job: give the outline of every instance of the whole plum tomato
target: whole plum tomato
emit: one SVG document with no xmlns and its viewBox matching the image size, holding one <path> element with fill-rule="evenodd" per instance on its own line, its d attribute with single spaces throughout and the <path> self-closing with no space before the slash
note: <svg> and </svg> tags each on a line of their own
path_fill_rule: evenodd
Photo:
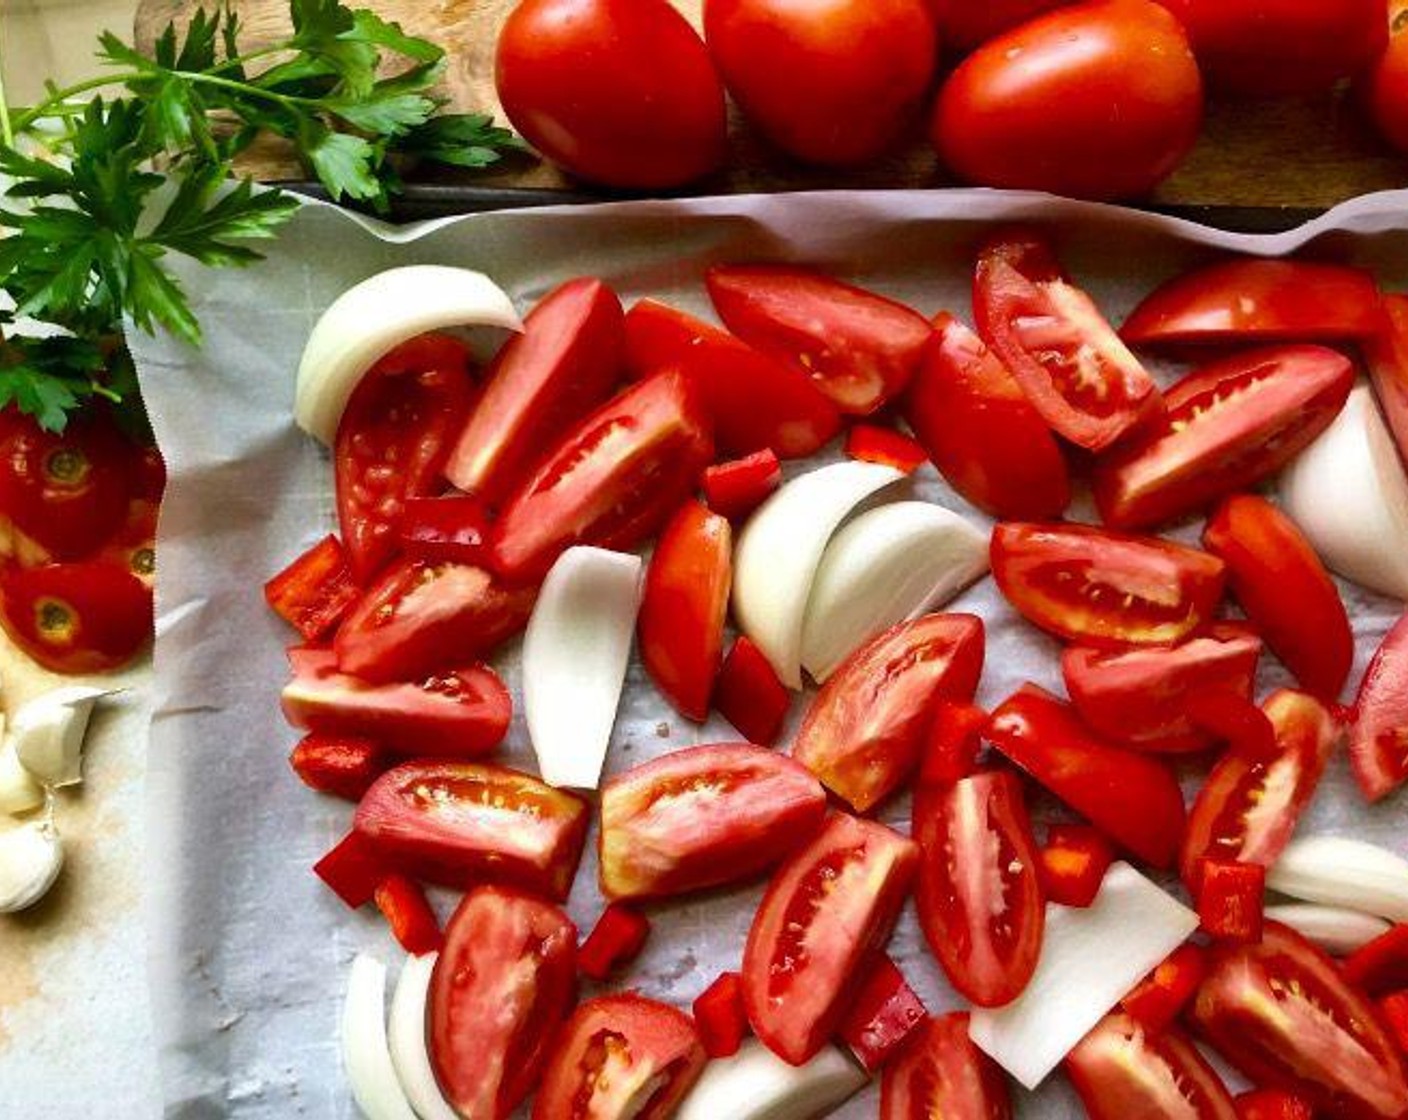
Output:
<svg viewBox="0 0 1408 1120">
<path fill-rule="evenodd" d="M 1408 1 L 1394 0 L 1389 6 L 1390 36 L 1386 48 L 1360 78 L 1357 91 L 1371 119 L 1384 138 L 1398 150 L 1408 153 L 1408 32 Z"/>
<path fill-rule="evenodd" d="M 715 169 L 724 157 L 726 120 L 723 89 L 703 42 L 680 13 L 664 0 L 523 0 L 505 22 L 496 51 L 496 81 L 499 97 L 512 124 L 547 157 L 574 175 L 611 187 L 653 189 L 683 185 Z"/>
<path fill-rule="evenodd" d="M 72 563 L 60 563 L 0 574 L 0 624 L 13 642 L 40 665 L 60 673 L 80 674 L 112 671 L 132 660 L 150 641 L 153 623 L 153 593 L 134 572 L 111 560 L 101 559 Z"/>
<path fill-rule="evenodd" d="M 997 35 L 1033 17 L 1069 2 L 1068 0 L 937 0 L 930 0 L 930 7 L 934 15 L 943 47 L 956 53 L 966 53 Z"/>
</svg>

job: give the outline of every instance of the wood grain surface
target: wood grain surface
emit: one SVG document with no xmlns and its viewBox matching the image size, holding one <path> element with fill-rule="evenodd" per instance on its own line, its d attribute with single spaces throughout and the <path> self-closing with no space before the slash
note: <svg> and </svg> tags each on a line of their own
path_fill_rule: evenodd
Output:
<svg viewBox="0 0 1408 1120">
<path fill-rule="evenodd" d="M 1199 145 L 1179 171 L 1160 188 L 1153 200 L 1162 204 L 1324 207 L 1368 191 L 1408 186 L 1408 159 L 1391 153 L 1360 117 L 1351 97 L 1343 92 L 1322 97 L 1259 103 L 1212 103 Z M 515 0 L 358 0 L 414 32 L 439 42 L 452 53 L 445 89 L 457 108 L 501 114 L 492 84 L 493 52 L 499 28 Z M 840 173 L 803 167 L 770 149 L 735 116 L 731 124 L 733 152 L 726 170 L 692 188 L 698 193 L 825 188 L 922 187 L 952 185 L 921 138 L 886 160 L 854 172 Z M 496 187 L 572 187 L 553 167 L 525 156 L 489 174 L 435 174 L 433 182 L 458 181 Z M 233 0 L 246 25 L 245 49 L 264 43 L 287 26 L 287 0 Z M 146 46 L 171 21 L 183 22 L 197 6 L 197 0 L 142 0 L 137 14 L 137 38 Z M 248 167 L 261 178 L 273 180 L 302 178 L 306 173 L 286 151 L 270 146 L 252 154 Z M 676 0 L 678 5 L 698 27 L 702 0 Z"/>
</svg>

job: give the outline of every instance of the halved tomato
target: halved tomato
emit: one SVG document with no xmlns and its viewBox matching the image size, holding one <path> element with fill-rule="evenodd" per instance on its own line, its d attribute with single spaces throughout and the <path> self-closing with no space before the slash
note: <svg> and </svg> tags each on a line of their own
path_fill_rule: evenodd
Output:
<svg viewBox="0 0 1408 1120">
<path fill-rule="evenodd" d="M 1260 944 L 1213 947 L 1209 972 L 1193 1004 L 1192 1015 L 1199 1030 L 1224 1057 L 1259 1085 L 1283 1088 L 1305 1096 L 1328 1115 L 1383 1120 L 1408 1116 L 1408 1083 L 1400 1055 L 1369 1001 L 1344 983 L 1332 959 L 1299 934 L 1278 922 L 1267 922 Z"/>
<path fill-rule="evenodd" d="M 1059 637 L 1099 646 L 1168 645 L 1187 637 L 1210 619 L 1222 595 L 1225 575 L 1223 562 L 1209 554 L 1165 540 L 1115 533 L 1080 524 L 1003 523 L 995 527 L 990 545 L 993 574 L 1006 599 L 1028 620 Z"/>
<path fill-rule="evenodd" d="M 1340 726 L 1322 704 L 1307 694 L 1279 689 L 1261 705 L 1275 730 L 1278 753 L 1269 759 L 1253 759 L 1236 750 L 1225 755 L 1212 770 L 1191 811 L 1180 861 L 1182 876 L 1195 896 L 1203 858 L 1234 860 L 1271 867 L 1289 841 L 1302 812 L 1316 790 L 1332 750 L 1340 738 Z"/>
<path fill-rule="evenodd" d="M 500 678 L 487 666 L 468 666 L 434 675 L 416 683 L 373 684 L 339 671 L 333 650 L 298 649 L 289 651 L 295 677 L 282 691 L 281 702 L 285 717 L 292 726 L 326 734 L 368 738 L 396 752 L 413 755 L 470 756 L 491 752 L 505 736 L 512 713 L 512 699 Z"/>
<path fill-rule="evenodd" d="M 718 265 L 709 270 L 706 280 L 711 300 L 727 327 L 746 342 L 802 371 L 842 412 L 859 415 L 871 414 L 902 392 L 916 372 L 931 333 L 930 325 L 919 313 L 901 303 L 806 268 L 774 265 Z"/>
<path fill-rule="evenodd" d="M 631 993 L 598 997 L 579 1005 L 554 1043 L 554 1051 L 533 1106 L 533 1120 L 668 1120 L 701 1073 L 708 1058 L 693 1020 L 678 1009 Z"/>
<path fill-rule="evenodd" d="M 379 776 L 362 798 L 355 816 L 355 830 L 389 861 L 418 878 L 462 889 L 480 881 L 506 882 L 560 900 L 566 898 L 580 858 L 587 827 L 587 806 L 579 797 L 549 786 L 528 774 L 495 765 L 421 760 L 402 764 Z"/>
<path fill-rule="evenodd" d="M 508 500 L 493 534 L 492 564 L 507 579 L 526 582 L 545 574 L 560 553 L 572 545 L 587 544 L 625 551 L 650 535 L 694 491 L 699 475 L 713 455 L 712 436 L 697 393 L 683 374 L 668 371 L 645 380 L 622 392 L 570 432 L 535 472 Z"/>
<path fill-rule="evenodd" d="M 1384 323 L 1380 333 L 1362 342 L 1361 347 L 1372 380 L 1375 393 L 1392 432 L 1401 458 L 1408 464 L 1408 295 L 1391 294 L 1383 296 Z M 1400 34 L 1394 40 L 1408 46 L 1408 38 Z M 1408 61 L 1408 51 L 1402 51 L 1404 58 Z"/>
<path fill-rule="evenodd" d="M 770 750 L 747 744 L 720 744 L 695 747 L 673 752 L 610 779 L 602 790 L 599 873 L 602 893 L 610 898 L 665 897 L 746 879 L 778 863 L 813 834 L 826 812 L 825 791 L 804 767 Z"/>
<path fill-rule="evenodd" d="M 1376 802 L 1408 780 L 1408 615 L 1404 615 L 1390 630 L 1375 654 L 1363 678 L 1355 704 L 1350 743 L 1350 759 L 1356 779 L 1366 798 Z"/>
<path fill-rule="evenodd" d="M 153 629 L 153 597 L 151 588 L 125 567 L 106 559 L 52 564 L 0 572 L 0 624 L 12 642 L 42 666 L 56 672 L 71 674 L 100 673 L 119 669 L 137 656 L 149 644 Z"/>
<path fill-rule="evenodd" d="M 898 1058 L 886 1067 L 881 1088 L 880 1120 L 1011 1120 L 1012 1110 L 1007 1084 L 1000 1067 L 972 1043 L 968 1036 L 969 1014 L 954 1012 L 929 1020 L 908 1042 Z"/>
<path fill-rule="evenodd" d="M 792 756 L 811 770 L 832 791 L 861 813 L 871 809 L 906 781 L 918 763 L 934 708 L 941 700 L 972 700 L 983 667 L 985 639 L 982 620 L 976 616 L 932 614 L 892 627 L 856 650 L 824 684 L 807 713 L 792 749 Z"/>
<path fill-rule="evenodd" d="M 1171 770 L 1159 760 L 1121 748 L 1094 735 L 1079 720 L 1071 706 L 1030 683 L 1004 702 L 993 714 L 986 737 L 1002 753 L 1121 846 L 1155 867 L 1170 867 L 1175 860 L 1183 835 L 1185 816 L 1182 794 Z"/>
<path fill-rule="evenodd" d="M 904 416 L 937 468 L 962 496 L 995 517 L 1037 519 L 1060 517 L 1070 502 L 1069 472 L 1059 444 L 1012 374 L 976 334 L 948 313 L 942 313 L 933 320 L 935 334 L 926 349 L 924 360 L 904 399 Z"/>
<path fill-rule="evenodd" d="M 457 437 L 443 472 L 455 486 L 493 507 L 517 487 L 559 438 L 585 414 L 605 400 L 621 376 L 623 363 L 623 311 L 617 295 L 599 279 L 584 277 L 568 281 L 545 295 L 525 318 L 523 332 L 508 339 L 487 371 L 483 392 Z"/>
<path fill-rule="evenodd" d="M 648 567 L 638 621 L 638 638 L 642 664 L 665 696 L 684 717 L 701 723 L 707 718 L 714 686 L 721 665 L 723 636 L 732 576 L 732 531 L 727 519 L 690 500 L 663 530 Z"/>
<path fill-rule="evenodd" d="M 1100 451 L 1159 414 L 1159 392 L 1153 380 L 1086 293 L 1066 278 L 1048 242 L 1033 229 L 1007 229 L 993 236 L 979 252 L 973 287 L 973 307 L 978 331 L 1014 376 L 1036 410 L 1057 433 L 1087 450 Z"/>
<path fill-rule="evenodd" d="M 756 914 L 745 947 L 742 971 L 745 1007 L 754 1032 L 775 1053 L 793 1065 L 802 1065 L 817 1053 L 833 1033 L 862 974 L 861 963 L 888 940 L 908 892 L 917 859 L 917 845 L 885 826 L 837 813 L 803 850 L 792 856 L 776 873 Z"/>
<path fill-rule="evenodd" d="M 1090 1120 L 1128 1120 L 1178 1117 L 1182 1120 L 1238 1120 L 1238 1113 L 1226 1086 L 1192 1043 L 1180 1030 L 1170 1027 L 1153 1034 L 1125 1012 L 1108 1014 L 1071 1052 L 1064 1063 L 1066 1071 L 1081 1098 Z"/>
<path fill-rule="evenodd" d="M 1347 266 L 1298 261 L 1247 258 L 1225 261 L 1194 269 L 1170 280 L 1146 298 L 1125 321 L 1120 334 L 1131 344 L 1213 344 L 1287 341 L 1292 342 L 1349 341 L 1373 336 L 1384 324 L 1379 291 L 1373 276 L 1364 270 Z"/>
<path fill-rule="evenodd" d="M 467 893 L 445 928 L 445 942 L 432 972 L 425 1023 L 433 1072 L 446 1099 L 460 1116 L 477 1120 L 497 1120 L 510 1116 L 535 1085 L 553 1042 L 574 1001 L 576 990 L 576 929 L 565 913 L 550 903 L 498 886 L 479 886 Z"/>
<path fill-rule="evenodd" d="M 729 455 L 742 456 L 767 448 L 781 458 L 806 457 L 817 450 L 839 432 L 841 416 L 829 399 L 814 386 L 806 374 L 755 349 L 716 326 L 667 305 L 645 298 L 634 305 L 625 317 L 629 372 L 639 379 L 672 369 L 681 370 L 696 386 L 712 419 L 719 447 Z"/>
<path fill-rule="evenodd" d="M 1102 520 L 1118 528 L 1150 527 L 1198 511 L 1229 492 L 1253 486 L 1282 468 L 1330 425 L 1345 403 L 1355 377 L 1353 364 L 1340 352 L 1318 346 L 1291 346 L 1255 350 L 1220 360 L 1185 377 L 1166 392 L 1164 421 L 1144 438 L 1097 465 L 1092 486 Z"/>
<path fill-rule="evenodd" d="M 916 889 L 919 918 L 927 943 L 956 990 L 979 1007 L 996 1007 L 1012 1002 L 1025 988 L 1037 964 L 1043 938 L 1045 907 L 1039 879 L 1040 862 L 1024 802 L 1020 780 L 1010 771 L 978 773 L 945 787 L 921 787 L 914 798 L 912 835 L 921 847 Z"/>
</svg>

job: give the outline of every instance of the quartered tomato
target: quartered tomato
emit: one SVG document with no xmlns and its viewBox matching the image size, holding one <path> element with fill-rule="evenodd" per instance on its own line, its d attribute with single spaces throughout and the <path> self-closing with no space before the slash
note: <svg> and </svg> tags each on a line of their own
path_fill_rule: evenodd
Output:
<svg viewBox="0 0 1408 1120">
<path fill-rule="evenodd" d="M 533 1120 L 668 1120 L 703 1071 L 707 1057 L 693 1020 L 678 1009 L 632 993 L 602 996 L 585 1002 L 576 1009 L 553 1044 L 553 1051 L 533 1106 Z"/>
<path fill-rule="evenodd" d="M 1070 500 L 1069 472 L 1058 442 L 1013 375 L 976 334 L 946 312 L 933 319 L 935 334 L 904 400 L 904 416 L 940 473 L 969 501 L 995 517 L 1030 519 L 1056 518 L 1063 513 Z"/>
<path fill-rule="evenodd" d="M 1387 634 L 1364 675 L 1354 707 L 1354 718 L 1350 740 L 1350 757 L 1355 777 L 1366 798 L 1376 802 L 1408 780 L 1408 616 L 1403 616 Z"/>
<path fill-rule="evenodd" d="M 1099 646 L 1167 645 L 1189 636 L 1210 618 L 1222 596 L 1225 574 L 1223 562 L 1209 554 L 1168 541 L 1105 531 L 1085 525 L 1006 523 L 996 526 L 991 541 L 992 572 L 1004 596 L 1027 620 L 1060 637 Z"/>
<path fill-rule="evenodd" d="M 461 1117 L 492 1120 L 510 1116 L 536 1083 L 552 1044 L 576 997 L 576 929 L 559 907 L 506 888 L 480 885 L 467 893 L 445 928 L 445 943 L 433 968 L 428 997 L 426 1030 L 433 1073 L 445 1098 Z"/>
<path fill-rule="evenodd" d="M 472 404 L 469 351 L 460 341 L 441 335 L 423 335 L 392 350 L 364 375 L 351 396 L 338 427 L 334 445 L 337 503 L 341 536 L 350 556 L 354 573 L 362 583 L 368 581 L 397 550 L 400 519 L 406 498 L 434 493 L 439 487 L 440 471 Z"/>
<path fill-rule="evenodd" d="M 419 679 L 447 667 L 470 663 L 490 655 L 503 641 L 524 629 L 537 595 L 536 587 L 508 586 L 484 568 L 460 564 L 403 560 L 392 565 L 367 591 L 345 619 L 333 642 L 340 671 L 374 682 Z"/>
<path fill-rule="evenodd" d="M 855 651 L 824 684 L 808 712 L 792 749 L 792 756 L 816 774 L 827 787 L 861 813 L 870 810 L 901 785 L 917 765 L 933 711 L 940 700 L 972 700 L 985 659 L 983 621 L 976 616 L 935 614 L 895 625 Z"/>
<path fill-rule="evenodd" d="M 1375 394 L 1394 437 L 1401 458 L 1408 464 L 1408 295 L 1384 295 L 1383 302 L 1385 317 L 1381 333 L 1360 343 L 1372 380 Z M 1408 46 L 1408 35 L 1399 34 L 1394 40 Z M 1404 59 L 1408 63 L 1408 49 Z"/>
<path fill-rule="evenodd" d="M 700 723 L 707 718 L 714 686 L 721 664 L 724 627 L 732 578 L 732 531 L 727 519 L 690 500 L 664 529 L 649 562 L 638 620 L 638 639 L 642 664 L 665 696 L 683 716 Z"/>
<path fill-rule="evenodd" d="M 666 897 L 748 878 L 774 865 L 813 835 L 825 814 L 826 798 L 821 786 L 802 766 L 772 751 L 747 744 L 721 744 L 679 750 L 611 778 L 602 790 L 599 874 L 602 893 L 610 898 Z"/>
<path fill-rule="evenodd" d="M 744 341 L 804 372 L 842 412 L 861 415 L 872 413 L 904 391 L 919 365 L 932 328 L 920 314 L 903 304 L 806 268 L 771 265 L 718 265 L 708 271 L 707 284 L 711 300 L 726 325 Z"/>
<path fill-rule="evenodd" d="M 355 830 L 389 861 L 419 878 L 463 889 L 486 880 L 509 883 L 557 899 L 566 899 L 579 860 L 587 828 L 587 805 L 575 795 L 555 789 L 529 775 L 494 765 L 423 760 L 402 764 L 380 776 L 361 799 L 355 818 Z"/>
<path fill-rule="evenodd" d="M 972 1043 L 968 1034 L 969 1014 L 956 1012 L 931 1019 L 909 1040 L 899 1057 L 885 1068 L 881 1089 L 880 1120 L 1011 1120 L 1012 1110 L 1007 1084 L 1000 1067 Z"/>
<path fill-rule="evenodd" d="M 497 746 L 507 732 L 513 700 L 499 677 L 486 666 L 467 666 L 433 675 L 419 682 L 376 685 L 338 670 L 336 654 L 331 650 L 301 649 L 289 651 L 295 678 L 282 690 L 281 705 L 290 725 L 326 734 L 369 738 L 401 754 L 461 757 L 485 754 Z"/>
<path fill-rule="evenodd" d="M 713 457 L 712 437 L 697 393 L 682 373 L 668 372 L 648 378 L 618 395 L 572 430 L 525 483 L 508 499 L 493 536 L 493 565 L 507 579 L 526 582 L 545 574 L 562 550 L 580 543 L 625 550 L 651 535 L 694 489 L 700 473 Z"/>
<path fill-rule="evenodd" d="M 561 285 L 542 298 L 524 320 L 524 332 L 509 339 L 489 366 L 483 391 L 451 451 L 443 473 L 455 486 L 494 507 L 536 467 L 542 455 L 585 414 L 603 403 L 621 376 L 623 364 L 623 313 L 619 299 L 607 285 L 594 278 L 578 278 Z"/>
<path fill-rule="evenodd" d="M 1101 1021 L 1068 1055 L 1064 1068 L 1080 1096 L 1090 1120 L 1149 1120 L 1178 1117 L 1182 1120 L 1239 1120 L 1233 1100 L 1220 1078 L 1187 1037 L 1174 1027 L 1152 1032 L 1127 1014 L 1117 1011 Z"/>
<path fill-rule="evenodd" d="M 1162 868 L 1172 866 L 1183 837 L 1185 814 L 1181 792 L 1172 772 L 1158 760 L 1117 747 L 1085 729 L 1070 706 L 1030 683 L 995 710 L 986 736 L 997 749 L 1118 844 L 1151 865 Z"/>
<path fill-rule="evenodd" d="M 1176 277 L 1145 298 L 1124 323 L 1120 333 L 1130 344 L 1217 344 L 1263 342 L 1316 342 L 1349 341 L 1369 337 L 1380 331 L 1383 322 L 1378 289 L 1372 274 L 1358 268 L 1309 262 L 1252 258 L 1237 259 L 1198 268 Z"/>
<path fill-rule="evenodd" d="M 127 568 L 107 560 L 92 560 L 70 563 L 53 563 L 34 568 L 9 570 L 0 575 L 0 624 L 12 642 L 46 669 L 67 674 L 98 673 L 116 670 L 131 661 L 150 641 L 153 629 L 152 590 Z"/>
<path fill-rule="evenodd" d="M 1190 813 L 1181 862 L 1183 878 L 1195 895 L 1203 858 L 1238 860 L 1270 867 L 1287 845 L 1302 813 L 1317 788 L 1330 755 L 1340 736 L 1340 728 L 1324 706 L 1307 694 L 1281 689 L 1266 700 L 1263 707 L 1275 730 L 1278 753 L 1269 759 L 1253 759 L 1236 750 L 1225 755 L 1211 772 Z"/>
<path fill-rule="evenodd" d="M 1401 1056 L 1368 1000 L 1343 982 L 1333 961 L 1321 950 L 1287 926 L 1268 921 L 1259 945 L 1214 947 L 1209 971 L 1191 1012 L 1198 1029 L 1224 1057 L 1259 1085 L 1287 1089 L 1306 1097 L 1327 1115 L 1382 1120 L 1408 1115 L 1408 1085 Z"/>
<path fill-rule="evenodd" d="M 1099 452 L 1159 414 L 1159 392 L 1152 378 L 1123 342 L 1088 295 L 1067 278 L 1045 238 L 1031 229 L 1010 229 L 993 236 L 979 252 L 973 287 L 973 308 L 979 332 L 1014 377 L 1038 413 L 1060 435 L 1086 449 Z"/>
<path fill-rule="evenodd" d="M 1344 405 L 1355 378 L 1354 365 L 1341 353 L 1319 346 L 1285 346 L 1237 354 L 1192 373 L 1165 392 L 1165 419 L 1145 437 L 1098 464 L 1092 482 L 1102 520 L 1118 528 L 1150 527 L 1200 510 L 1231 491 L 1251 487 L 1278 471 L 1327 428 Z"/>
<path fill-rule="evenodd" d="M 754 1032 L 772 1051 L 793 1065 L 801 1065 L 815 1055 L 833 1033 L 861 974 L 860 964 L 888 940 L 907 894 L 917 858 L 917 845 L 882 825 L 837 813 L 803 850 L 792 856 L 776 873 L 755 916 L 744 951 L 742 974 L 745 1006 Z"/>
<path fill-rule="evenodd" d="M 1039 881 L 1040 863 L 1024 803 L 1020 780 L 1009 771 L 975 774 L 945 787 L 921 787 L 914 799 L 912 834 L 921 848 L 916 890 L 920 922 L 927 942 L 955 989 L 979 1007 L 997 1007 L 1012 1002 L 1025 988 L 1038 962 L 1043 936 L 1045 908 Z"/>
<path fill-rule="evenodd" d="M 1189 697 L 1208 689 L 1222 689 L 1250 701 L 1262 644 L 1251 627 L 1231 622 L 1218 622 L 1178 646 L 1109 650 L 1086 646 L 1068 646 L 1062 656 L 1062 670 L 1068 694 L 1084 722 L 1105 737 L 1142 751 L 1176 753 L 1202 751 L 1213 745 L 1213 738 L 1193 723 L 1188 708 Z"/>
</svg>

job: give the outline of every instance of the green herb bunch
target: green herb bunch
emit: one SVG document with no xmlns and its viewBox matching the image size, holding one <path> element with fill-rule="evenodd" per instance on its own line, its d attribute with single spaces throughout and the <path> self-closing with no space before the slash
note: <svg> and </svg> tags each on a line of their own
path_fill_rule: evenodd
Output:
<svg viewBox="0 0 1408 1120">
<path fill-rule="evenodd" d="M 245 266 L 261 258 L 251 243 L 270 238 L 297 207 L 291 195 L 234 179 L 233 160 L 263 134 L 284 138 L 332 197 L 383 212 L 402 185 L 391 157 L 398 154 L 468 168 L 486 167 L 519 143 L 487 115 L 442 113 L 443 101 L 431 93 L 445 66 L 444 50 L 365 10 L 353 10 L 337 0 L 289 0 L 294 33 L 282 42 L 241 54 L 239 18 L 229 7 L 197 12 L 182 36 L 169 26 L 148 57 L 109 32 L 101 37 L 99 55 L 114 71 L 67 89 L 49 88 L 44 102 L 28 108 L 10 108 L 0 79 L 0 287 L 14 307 L 0 312 L 0 408 L 12 403 L 51 430 L 62 430 L 70 413 L 94 396 L 133 403 L 135 381 L 120 338 L 124 320 L 149 333 L 159 326 L 196 345 L 201 331 L 183 291 L 165 265 L 172 253 L 214 267 Z M 39 321 L 46 331 L 16 333 L 12 326 L 20 318 Z"/>
</svg>

